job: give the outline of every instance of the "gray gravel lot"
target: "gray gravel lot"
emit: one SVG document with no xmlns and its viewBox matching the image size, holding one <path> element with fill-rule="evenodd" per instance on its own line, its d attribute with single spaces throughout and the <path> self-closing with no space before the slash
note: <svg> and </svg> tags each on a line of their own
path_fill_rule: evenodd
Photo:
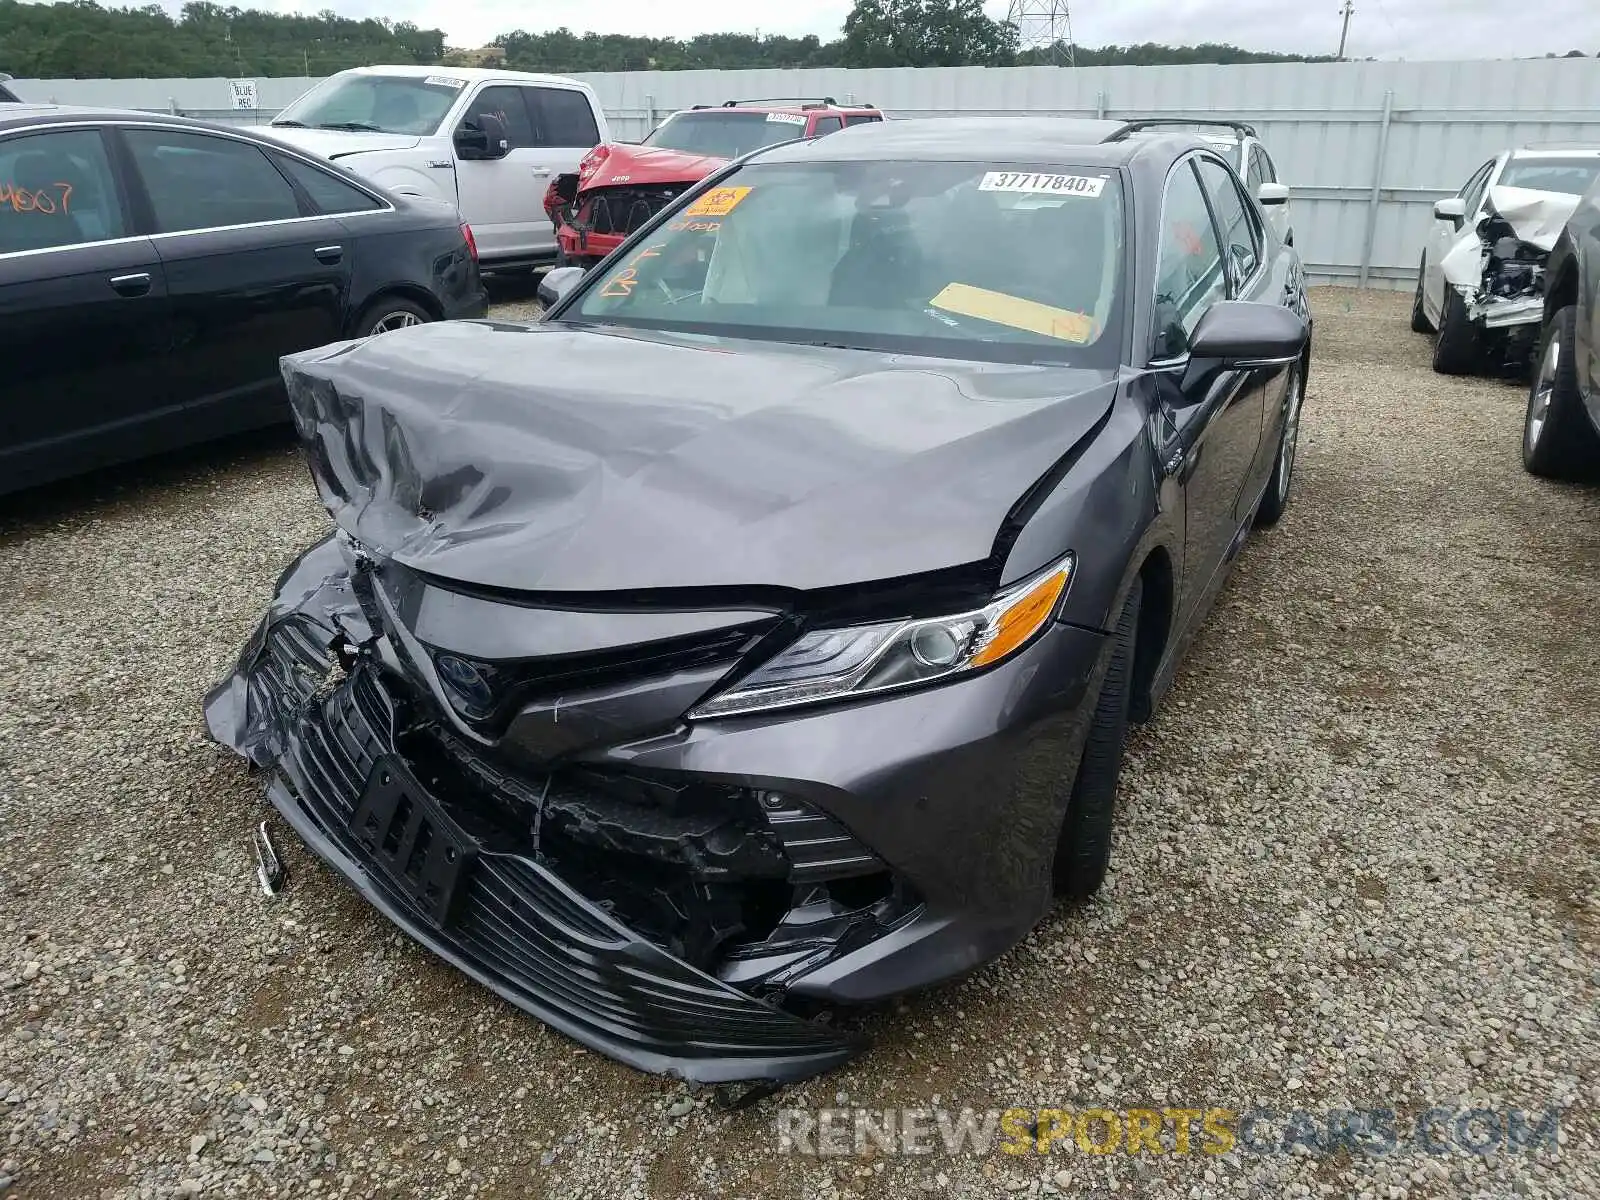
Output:
<svg viewBox="0 0 1600 1200">
<path fill-rule="evenodd" d="M 972 978 L 869 1018 L 877 1046 L 848 1068 L 784 1093 L 783 1104 L 1292 1108 L 1567 1107 L 1559 1154 L 1097 1155 L 811 1159 L 777 1152 L 772 1102 L 732 1115 L 672 1082 L 634 1074 L 551 1033 L 409 943 L 285 834 L 291 886 L 269 902 L 252 880 L 248 833 L 266 810 L 258 778 L 204 738 L 198 704 L 254 623 L 280 569 L 326 525 L 296 452 L 284 436 L 215 448 L 0 502 L 0 946 L 0 1191 L 22 1197 L 333 1196 L 1027 1195 L 1600 1196 L 1600 780 L 1596 600 L 1600 595 L 1600 489 L 1534 481 L 1517 460 L 1524 391 L 1513 383 L 1435 377 L 1424 339 L 1405 330 L 1409 295 L 1323 290 L 1295 501 L 1280 528 L 1253 540 L 1159 719 L 1133 738 L 1113 877 L 1094 904 L 1060 909 L 1019 948 Z"/>
</svg>

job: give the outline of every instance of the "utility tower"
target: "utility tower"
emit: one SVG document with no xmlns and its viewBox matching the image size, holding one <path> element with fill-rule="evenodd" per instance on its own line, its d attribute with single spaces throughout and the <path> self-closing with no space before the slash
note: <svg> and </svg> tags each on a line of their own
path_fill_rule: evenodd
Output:
<svg viewBox="0 0 1600 1200">
<path fill-rule="evenodd" d="M 1351 18 L 1354 12 L 1354 6 L 1352 0 L 1344 0 L 1341 10 L 1342 22 L 1341 32 L 1337 57 L 1338 61 L 1345 61 L 1346 46 L 1349 26 Z"/>
<path fill-rule="evenodd" d="M 1038 51 L 1043 53 L 1044 61 L 1051 65 L 1075 66 L 1075 49 L 1072 37 L 1068 0 L 1010 0 L 1007 20 L 1019 30 L 1019 51 Z"/>
</svg>

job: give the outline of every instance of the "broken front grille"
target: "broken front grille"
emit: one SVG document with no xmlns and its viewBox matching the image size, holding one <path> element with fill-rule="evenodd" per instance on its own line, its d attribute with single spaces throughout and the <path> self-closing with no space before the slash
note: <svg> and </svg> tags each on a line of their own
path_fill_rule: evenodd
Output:
<svg viewBox="0 0 1600 1200">
<path fill-rule="evenodd" d="M 628 235 L 640 228 L 671 202 L 687 185 L 631 186 L 606 188 L 596 191 L 582 203 L 579 213 L 580 224 L 588 232 L 607 235 Z"/>
</svg>

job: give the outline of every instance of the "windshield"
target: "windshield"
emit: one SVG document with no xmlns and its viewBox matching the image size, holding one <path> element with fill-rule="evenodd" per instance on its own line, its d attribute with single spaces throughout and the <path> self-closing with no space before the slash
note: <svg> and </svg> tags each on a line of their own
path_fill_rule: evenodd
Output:
<svg viewBox="0 0 1600 1200">
<path fill-rule="evenodd" d="M 357 74 L 334 76 L 295 101 L 271 123 L 275 126 L 291 126 L 426 136 L 435 133 L 467 81 L 445 74 L 426 76 L 389 76 Z"/>
<path fill-rule="evenodd" d="M 1579 196 L 1583 195 L 1600 175 L 1600 156 L 1593 158 L 1548 157 L 1544 158 L 1515 158 L 1508 163 L 1497 185 Z"/>
<path fill-rule="evenodd" d="M 928 162 L 752 164 L 723 179 L 600 274 L 565 318 L 660 329 L 1005 361 L 1046 361 L 1110 366 L 1118 360 L 1119 296 L 1123 257 L 1123 209 L 1119 176 L 1111 169 Z"/>
<path fill-rule="evenodd" d="M 797 114 L 712 110 L 676 114 L 652 132 L 644 141 L 645 145 L 704 155 L 733 159 L 765 146 L 802 137 L 805 129 L 805 118 Z"/>
</svg>

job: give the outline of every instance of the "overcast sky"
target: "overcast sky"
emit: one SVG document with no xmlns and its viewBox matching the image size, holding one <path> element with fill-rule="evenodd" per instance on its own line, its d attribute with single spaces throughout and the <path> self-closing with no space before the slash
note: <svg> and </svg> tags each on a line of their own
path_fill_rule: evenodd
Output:
<svg viewBox="0 0 1600 1200">
<path fill-rule="evenodd" d="M 329 7 L 347 16 L 386 16 L 444 30 L 451 45 L 475 46 L 518 27 L 536 33 L 565 25 L 574 30 L 685 37 L 702 32 L 737 31 L 837 37 L 851 2 L 843 0 L 619 0 L 341 0 L 235 0 L 243 6 L 307 12 Z M 1600 50 L 1600 0 L 1356 0 L 1347 53 L 1353 57 L 1452 59 L 1534 56 L 1577 49 L 1591 55 Z M 1340 0 L 1084 0 L 1073 5 L 1073 33 L 1078 44 L 1094 46 L 1154 41 L 1166 43 L 1229 42 L 1249 49 L 1331 54 L 1338 48 Z M 989 0 L 986 7 L 997 19 L 1006 16 L 1007 0 Z M 168 0 L 175 11 L 181 0 Z"/>
</svg>

